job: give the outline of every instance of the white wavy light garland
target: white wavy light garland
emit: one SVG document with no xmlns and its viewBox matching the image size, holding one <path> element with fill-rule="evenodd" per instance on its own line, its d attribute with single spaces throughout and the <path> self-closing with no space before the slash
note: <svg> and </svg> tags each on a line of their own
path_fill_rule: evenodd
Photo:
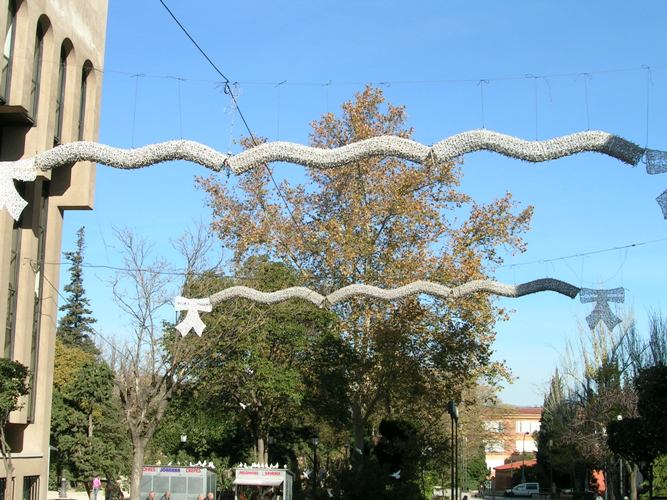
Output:
<svg viewBox="0 0 667 500">
<path fill-rule="evenodd" d="M 344 287 L 325 296 L 306 287 L 292 287 L 272 292 L 263 292 L 246 286 L 233 286 L 216 293 L 209 297 L 198 299 L 175 298 L 175 310 L 186 310 L 188 314 L 176 327 L 184 337 L 192 328 L 200 337 L 204 328 L 203 323 L 198 317 L 198 311 L 211 311 L 212 306 L 234 298 L 242 298 L 265 304 L 273 304 L 296 298 L 309 301 L 320 307 L 337 304 L 356 296 L 361 296 L 390 301 L 421 294 L 442 298 L 457 298 L 481 292 L 507 297 L 516 298 L 535 293 L 551 291 L 573 298 L 580 294 L 581 303 L 596 302 L 595 309 L 586 319 L 592 330 L 601 320 L 612 330 L 620 321 L 611 311 L 607 302 L 624 302 L 624 288 L 605 290 L 581 288 L 560 280 L 549 278 L 544 278 L 517 285 L 511 285 L 490 280 L 476 280 L 452 288 L 438 283 L 427 281 L 418 281 L 393 289 L 384 289 L 369 285 L 355 284 Z"/>
<path fill-rule="evenodd" d="M 664 172 L 666 152 L 645 149 L 616 135 L 601 131 L 585 131 L 543 141 L 529 141 L 487 130 L 473 130 L 451 136 L 430 147 L 411 140 L 394 136 L 374 137 L 335 149 L 323 149 L 285 142 L 274 142 L 259 145 L 236 155 L 228 155 L 193 141 L 184 140 L 170 141 L 134 149 L 123 149 L 86 141 L 65 144 L 40 153 L 33 157 L 15 162 L 0 162 L 0 208 L 6 207 L 16 220 L 22 209 L 16 199 L 17 195 L 13 180 L 33 180 L 25 177 L 35 176 L 40 172 L 81 161 L 91 161 L 122 169 L 135 169 L 170 160 L 188 160 L 218 172 L 226 167 L 239 174 L 272 161 L 285 161 L 322 169 L 338 167 L 363 158 L 378 156 L 391 156 L 421 163 L 431 160 L 448 161 L 472 151 L 486 150 L 531 162 L 543 162 L 583 152 L 598 152 L 635 166 L 642 157 L 646 158 L 648 173 Z"/>
<path fill-rule="evenodd" d="M 228 288 L 214 294 L 208 298 L 213 305 L 234 298 L 245 298 L 256 302 L 268 304 L 280 302 L 294 298 L 307 300 L 318 306 L 333 305 L 344 301 L 356 296 L 363 296 L 388 301 L 395 300 L 423 293 L 429 295 L 442 298 L 458 298 L 475 293 L 484 292 L 506 297 L 519 297 L 530 294 L 545 291 L 553 291 L 573 298 L 578 294 L 580 289 L 566 282 L 549 278 L 544 278 L 518 285 L 510 285 L 490 280 L 476 280 L 451 288 L 438 283 L 427 281 L 418 281 L 393 289 L 383 289 L 375 286 L 358 284 L 349 285 L 339 289 L 327 295 L 322 295 L 306 287 L 293 287 L 271 292 L 263 292 L 246 286 L 236 286 Z"/>
<path fill-rule="evenodd" d="M 246 286 L 234 286 L 220 291 L 209 297 L 198 299 L 175 298 L 175 307 L 177 311 L 186 310 L 188 315 L 175 327 L 185 336 L 192 328 L 200 337 L 203 330 L 203 323 L 198 317 L 198 311 L 210 311 L 212 306 L 234 298 L 244 298 L 258 303 L 271 304 L 296 298 L 309 301 L 320 307 L 337 304 L 356 296 L 362 296 L 389 301 L 420 294 L 425 294 L 442 298 L 458 298 L 475 293 L 484 292 L 507 297 L 519 297 L 537 292 L 552 291 L 574 298 L 579 293 L 580 289 L 566 282 L 549 278 L 544 278 L 517 285 L 510 285 L 490 280 L 476 280 L 451 288 L 438 283 L 427 281 L 418 281 L 396 288 L 386 290 L 375 286 L 356 284 L 344 287 L 325 296 L 305 287 L 292 287 L 272 292 L 263 292 Z"/>
</svg>

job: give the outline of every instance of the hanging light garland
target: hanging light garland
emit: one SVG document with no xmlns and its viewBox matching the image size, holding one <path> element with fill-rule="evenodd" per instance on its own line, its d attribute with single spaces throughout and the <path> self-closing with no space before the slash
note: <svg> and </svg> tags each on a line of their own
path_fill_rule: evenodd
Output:
<svg viewBox="0 0 667 500">
<path fill-rule="evenodd" d="M 284 161 L 319 169 L 334 168 L 369 157 L 390 156 L 420 163 L 431 161 L 450 161 L 467 153 L 486 150 L 529 162 L 544 162 L 584 152 L 599 152 L 634 166 L 644 157 L 649 174 L 661 173 L 667 170 L 667 152 L 647 149 L 618 136 L 603 131 L 585 131 L 543 141 L 528 141 L 489 130 L 473 130 L 454 135 L 431 146 L 396 136 L 378 136 L 337 148 L 330 149 L 316 148 L 288 142 L 274 142 L 261 144 L 235 155 L 224 154 L 197 142 L 186 140 L 170 141 L 133 149 L 122 149 L 87 141 L 75 142 L 58 146 L 29 158 L 12 162 L 0 162 L 0 209 L 6 208 L 16 221 L 27 203 L 21 202 L 14 186 L 14 181 L 34 180 L 39 173 L 80 161 L 91 161 L 122 169 L 134 169 L 172 160 L 188 160 L 218 172 L 227 167 L 236 175 L 273 161 Z M 657 199 L 667 218 L 667 191 Z"/>
<path fill-rule="evenodd" d="M 544 278 L 517 285 L 511 285 L 489 280 L 476 280 L 451 288 L 438 283 L 427 281 L 417 281 L 397 288 L 386 290 L 375 286 L 356 284 L 344 287 L 325 296 L 306 287 L 292 287 L 272 292 L 264 292 L 245 286 L 235 286 L 224 289 L 208 297 L 193 299 L 178 297 L 174 300 L 176 311 L 187 311 L 186 315 L 176 327 L 184 337 L 193 329 L 197 335 L 201 336 L 205 326 L 199 316 L 199 312 L 210 312 L 213 306 L 228 300 L 241 298 L 264 304 L 272 304 L 294 299 L 307 300 L 320 307 L 331 306 L 354 297 L 360 296 L 387 301 L 399 300 L 407 297 L 424 294 L 443 299 L 455 299 L 476 293 L 483 292 L 505 297 L 516 298 L 535 293 L 552 291 L 574 299 L 579 293 L 582 303 L 595 302 L 596 306 L 587 319 L 590 328 L 594 329 L 600 320 L 611 330 L 621 322 L 612 312 L 607 301 L 620 303 L 624 302 L 624 288 L 609 290 L 582 289 L 563 281 L 550 278 Z"/>
<path fill-rule="evenodd" d="M 378 136 L 334 149 L 315 148 L 288 142 L 272 142 L 259 145 L 235 155 L 221 153 L 207 146 L 188 140 L 169 141 L 134 149 L 125 149 L 84 141 L 61 145 L 26 159 L 10 162 L 0 162 L 0 209 L 5 208 L 16 221 L 28 203 L 17 193 L 14 181 L 33 181 L 39 173 L 80 161 L 91 161 L 122 169 L 135 169 L 171 160 L 187 160 L 218 172 L 227 167 L 237 175 L 272 161 L 285 161 L 319 169 L 334 168 L 369 157 L 390 156 L 420 163 L 450 161 L 467 153 L 483 150 L 530 162 L 544 162 L 584 152 L 599 152 L 634 166 L 644 157 L 649 175 L 667 172 L 667 152 L 643 148 L 621 137 L 603 131 L 585 131 L 543 141 L 528 141 L 489 130 L 473 130 L 451 136 L 430 147 L 408 139 L 395 136 Z M 611 311 L 607 302 L 624 302 L 624 289 L 602 290 L 581 289 L 563 281 L 552 279 L 539 279 L 519 285 L 509 285 L 489 280 L 478 280 L 450 288 L 441 284 L 427 281 L 418 281 L 390 290 L 362 284 L 349 285 L 325 296 L 304 287 L 294 287 L 269 293 L 242 286 L 231 287 L 206 298 L 195 299 L 177 297 L 174 304 L 176 311 L 186 311 L 184 318 L 176 327 L 184 337 L 191 329 L 201 336 L 205 326 L 198 313 L 211 311 L 214 304 L 239 297 L 263 303 L 273 303 L 295 298 L 308 300 L 319 306 L 332 305 L 356 296 L 362 296 L 383 300 L 395 300 L 424 293 L 438 298 L 456 298 L 475 293 L 484 292 L 507 297 L 516 297 L 544 291 L 553 291 L 574 298 L 578 293 L 582 303 L 595 302 L 594 311 L 586 318 L 592 330 L 601 320 L 610 330 L 621 322 Z M 657 199 L 667 219 L 667 190 Z"/>
</svg>

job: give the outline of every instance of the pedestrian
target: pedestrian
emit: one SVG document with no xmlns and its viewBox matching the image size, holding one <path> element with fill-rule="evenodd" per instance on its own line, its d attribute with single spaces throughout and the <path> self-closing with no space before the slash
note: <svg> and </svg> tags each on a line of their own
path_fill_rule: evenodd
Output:
<svg viewBox="0 0 667 500">
<path fill-rule="evenodd" d="M 97 500 L 97 496 L 99 491 L 101 488 L 101 481 L 99 475 L 95 475 L 95 476 L 92 481 L 92 486 L 93 500 Z"/>
<path fill-rule="evenodd" d="M 155 500 L 155 491 L 150 491 L 147 496 L 146 500 Z"/>
<path fill-rule="evenodd" d="M 206 500 L 206 498 L 204 494 L 200 494 L 197 498 L 197 500 Z"/>
<path fill-rule="evenodd" d="M 167 491 L 161 496 L 160 500 L 171 500 L 171 492 L 169 491 Z"/>
<path fill-rule="evenodd" d="M 215 497 L 213 492 L 208 492 L 206 499 L 207 500 L 214 500 Z"/>
</svg>

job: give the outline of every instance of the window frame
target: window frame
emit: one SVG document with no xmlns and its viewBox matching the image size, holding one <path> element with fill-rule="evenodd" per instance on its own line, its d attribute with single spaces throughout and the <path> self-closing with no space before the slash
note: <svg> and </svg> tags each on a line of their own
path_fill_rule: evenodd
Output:
<svg viewBox="0 0 667 500">
<path fill-rule="evenodd" d="M 39 109 L 39 103 L 44 47 L 44 43 L 46 34 L 46 30 L 41 20 L 37 24 L 35 39 L 35 45 L 33 57 L 33 69 L 31 78 L 30 97 L 30 112 L 32 117 L 36 120 Z"/>
<path fill-rule="evenodd" d="M 2 60 L 3 67 L 0 70 L 0 103 L 5 103 L 9 102 L 13 61 L 16 29 L 16 24 L 18 8 L 15 0 L 9 0 L 8 7 L 8 15 L 4 38 Z"/>
<path fill-rule="evenodd" d="M 89 77 L 94 68 L 91 62 L 87 60 L 83 65 L 81 73 L 80 96 L 79 109 L 78 132 L 77 136 L 79 141 L 84 140 L 85 135 L 86 115 L 86 111 L 88 95 Z"/>
<path fill-rule="evenodd" d="M 58 75 L 58 86 L 56 96 L 55 108 L 54 139 L 54 146 L 60 145 L 62 141 L 63 129 L 64 111 L 67 71 L 67 61 L 69 53 L 65 45 L 65 41 L 61 46 Z"/>
</svg>

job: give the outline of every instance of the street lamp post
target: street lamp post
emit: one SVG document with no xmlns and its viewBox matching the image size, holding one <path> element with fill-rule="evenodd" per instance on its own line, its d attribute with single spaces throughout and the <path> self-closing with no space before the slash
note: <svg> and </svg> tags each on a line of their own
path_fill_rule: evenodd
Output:
<svg viewBox="0 0 667 500">
<path fill-rule="evenodd" d="M 319 440 L 317 436 L 310 439 L 310 441 L 313 446 L 313 472 L 312 491 L 312 495 L 315 499 L 318 473 L 317 452 L 317 447 L 319 443 Z"/>
<path fill-rule="evenodd" d="M 461 464 L 463 472 L 462 491 L 468 491 L 468 464 L 466 460 L 466 455 L 467 443 L 468 439 L 467 436 L 463 436 L 460 456 L 461 456 Z"/>
<path fill-rule="evenodd" d="M 448 403 L 448 412 L 451 418 L 451 439 L 452 443 L 451 454 L 451 464 L 450 468 L 451 472 L 450 480 L 451 484 L 451 493 L 450 500 L 458 500 L 458 445 L 458 426 L 459 412 L 456 404 L 452 399 Z"/>
<path fill-rule="evenodd" d="M 524 432 L 522 438 L 522 461 L 521 478 L 521 482 L 524 483 L 526 482 L 525 475 L 525 436 L 529 434 L 529 432 Z"/>
<path fill-rule="evenodd" d="M 624 498 L 623 472 L 623 461 L 622 457 L 619 456 L 619 477 L 620 495 L 620 499 L 623 500 Z M 623 420 L 623 416 L 619 414 L 617 417 L 617 421 L 619 421 L 619 422 Z"/>
<path fill-rule="evenodd" d="M 187 443 L 187 435 L 185 434 L 181 434 L 180 439 L 180 445 L 179 449 L 180 451 L 178 455 L 177 456 L 177 460 L 181 460 L 180 459 L 181 456 L 185 456 Z"/>
</svg>

